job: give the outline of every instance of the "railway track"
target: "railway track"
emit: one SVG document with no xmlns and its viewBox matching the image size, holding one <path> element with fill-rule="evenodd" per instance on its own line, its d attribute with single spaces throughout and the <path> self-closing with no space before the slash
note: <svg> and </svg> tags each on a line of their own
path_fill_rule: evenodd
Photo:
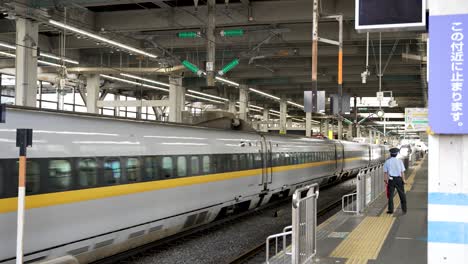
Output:
<svg viewBox="0 0 468 264">
<path fill-rule="evenodd" d="M 147 244 L 135 248 L 112 256 L 95 261 L 91 264 L 129 263 L 132 263 L 142 257 L 151 255 L 172 247 L 179 245 L 188 241 L 202 237 L 209 233 L 226 227 L 249 217 L 262 214 L 268 209 L 272 209 L 291 202 L 291 197 L 286 197 L 286 198 L 279 200 L 253 210 L 234 215 L 217 221 L 179 233 L 170 237 L 166 238 Z M 262 243 L 236 258 L 225 263 L 242 263 L 249 259 L 256 256 L 263 250 L 265 250 L 265 242 Z M 337 205 L 341 205 L 341 199 L 328 205 L 317 214 L 319 224 L 322 217 L 334 209 Z M 331 188 L 337 185 L 330 185 L 320 188 L 323 190 Z"/>
<path fill-rule="evenodd" d="M 266 240 L 256 246 L 226 263 L 233 264 L 240 264 L 245 263 L 250 260 L 257 256 L 265 251 L 266 244 Z M 341 207 L 341 199 L 338 200 L 334 202 L 333 202 L 322 209 L 317 213 L 317 218 L 318 224 L 322 223 L 322 222 L 328 218 L 329 217 L 323 217 L 334 211 L 337 207 Z"/>
</svg>

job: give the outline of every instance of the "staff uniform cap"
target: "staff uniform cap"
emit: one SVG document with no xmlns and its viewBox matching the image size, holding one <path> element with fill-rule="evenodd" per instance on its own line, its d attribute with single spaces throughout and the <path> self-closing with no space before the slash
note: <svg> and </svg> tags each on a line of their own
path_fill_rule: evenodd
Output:
<svg viewBox="0 0 468 264">
<path fill-rule="evenodd" d="M 396 148 L 392 148 L 389 150 L 391 154 L 396 154 L 401 150 L 397 148 Z"/>
</svg>

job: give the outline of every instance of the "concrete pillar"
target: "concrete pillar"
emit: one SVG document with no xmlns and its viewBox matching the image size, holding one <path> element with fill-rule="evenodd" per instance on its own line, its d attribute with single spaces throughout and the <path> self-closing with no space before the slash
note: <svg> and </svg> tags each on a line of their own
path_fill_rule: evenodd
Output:
<svg viewBox="0 0 468 264">
<path fill-rule="evenodd" d="M 236 100 L 232 99 L 228 102 L 228 112 L 234 114 L 235 116 L 237 112 L 236 109 Z"/>
<path fill-rule="evenodd" d="M 268 122 L 269 120 L 269 110 L 265 108 L 263 111 L 263 119 L 261 119 L 265 122 Z M 266 123 L 262 125 L 262 131 L 264 132 L 268 132 L 268 124 Z"/>
<path fill-rule="evenodd" d="M 353 124 L 349 124 L 348 126 L 348 130 L 347 135 L 348 140 L 352 140 L 353 136 L 352 137 L 353 133 Z"/>
<path fill-rule="evenodd" d="M 239 95 L 239 104 L 240 102 L 239 109 L 239 118 L 246 121 L 248 120 L 248 108 L 249 94 L 249 90 L 247 86 L 248 85 L 240 85 L 239 90 L 240 94 Z"/>
<path fill-rule="evenodd" d="M 329 120 L 327 119 L 321 119 L 321 134 L 325 136 L 326 137 L 328 137 L 329 125 Z"/>
<path fill-rule="evenodd" d="M 185 100 L 185 90 L 182 86 L 182 77 L 178 77 L 170 76 L 169 81 L 170 86 L 169 89 L 169 122 L 182 122 L 182 111 L 184 110 Z"/>
<path fill-rule="evenodd" d="M 216 48 L 215 27 L 216 19 L 215 21 L 216 13 L 216 0 L 207 0 L 208 10 L 208 14 L 206 34 L 207 42 L 207 54 L 206 69 L 207 77 L 206 75 L 207 86 L 215 86 L 215 48 Z"/>
<path fill-rule="evenodd" d="M 15 104 L 23 106 L 36 107 L 37 85 L 37 56 L 38 34 L 38 23 L 22 18 L 17 18 L 16 23 L 16 41 L 17 45 L 16 52 L 16 85 Z"/>
<path fill-rule="evenodd" d="M 369 130 L 369 141 L 372 145 L 374 142 L 374 131 L 370 129 Z"/>
<path fill-rule="evenodd" d="M 97 102 L 99 98 L 100 77 L 99 74 L 91 74 L 86 76 L 86 100 L 87 112 L 90 113 L 98 114 L 99 113 L 99 109 L 97 106 Z M 118 112 L 117 115 L 118 117 Z"/>
<path fill-rule="evenodd" d="M 342 140 L 343 130 L 343 126 L 342 121 L 340 118 L 338 121 L 337 132 L 338 136 L 338 140 Z"/>
<path fill-rule="evenodd" d="M 142 119 L 142 107 L 136 107 L 136 119 Z"/>
<path fill-rule="evenodd" d="M 361 137 L 361 127 L 358 125 L 356 125 L 356 135 L 357 137 Z"/>
<path fill-rule="evenodd" d="M 120 116 L 120 107 L 115 107 L 114 110 L 114 116 Z M 120 95 L 116 94 L 114 94 L 114 100 L 116 101 L 120 100 Z"/>
<path fill-rule="evenodd" d="M 286 134 L 287 132 L 287 102 L 283 97 L 280 102 L 280 134 Z"/>
<path fill-rule="evenodd" d="M 306 124 L 305 131 L 306 129 L 305 133 L 306 137 L 310 137 L 312 134 L 312 113 L 308 112 L 306 112 Z"/>
</svg>

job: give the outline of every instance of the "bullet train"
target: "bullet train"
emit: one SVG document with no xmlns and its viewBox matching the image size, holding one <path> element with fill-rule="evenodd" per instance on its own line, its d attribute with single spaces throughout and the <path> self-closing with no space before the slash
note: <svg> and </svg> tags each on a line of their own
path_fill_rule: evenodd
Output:
<svg viewBox="0 0 468 264">
<path fill-rule="evenodd" d="M 0 124 L 0 263 L 14 263 L 16 245 L 18 150 L 16 143 L 16 128 L 33 128 L 33 146 L 28 149 L 24 246 L 25 262 L 31 263 L 66 256 L 74 256 L 82 263 L 88 263 L 213 221 L 230 215 L 258 207 L 282 197 L 289 196 L 298 188 L 311 183 L 326 184 L 357 173 L 362 168 L 383 162 L 388 157 L 385 146 L 252 132 L 230 131 L 185 125 L 125 119 L 92 115 L 7 107 L 6 124 Z"/>
</svg>

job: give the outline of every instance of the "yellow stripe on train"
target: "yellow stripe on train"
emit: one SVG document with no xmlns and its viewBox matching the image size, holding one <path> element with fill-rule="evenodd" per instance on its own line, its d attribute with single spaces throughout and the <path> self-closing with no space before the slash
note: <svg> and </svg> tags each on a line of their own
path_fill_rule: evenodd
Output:
<svg viewBox="0 0 468 264">
<path fill-rule="evenodd" d="M 51 193 L 26 196 L 26 209 L 38 208 L 66 204 L 126 195 L 137 193 L 194 185 L 227 180 L 246 177 L 256 176 L 262 174 L 262 169 L 247 170 L 214 174 L 162 180 L 137 183 L 108 186 L 68 191 Z M 328 165 L 336 163 L 335 159 L 328 161 L 324 161 L 301 164 L 273 167 L 272 172 L 279 172 Z M 0 213 L 7 213 L 17 211 L 17 197 L 11 198 L 0 199 Z M 360 158 L 348 158 L 344 161 L 350 161 L 360 159 Z"/>
</svg>

